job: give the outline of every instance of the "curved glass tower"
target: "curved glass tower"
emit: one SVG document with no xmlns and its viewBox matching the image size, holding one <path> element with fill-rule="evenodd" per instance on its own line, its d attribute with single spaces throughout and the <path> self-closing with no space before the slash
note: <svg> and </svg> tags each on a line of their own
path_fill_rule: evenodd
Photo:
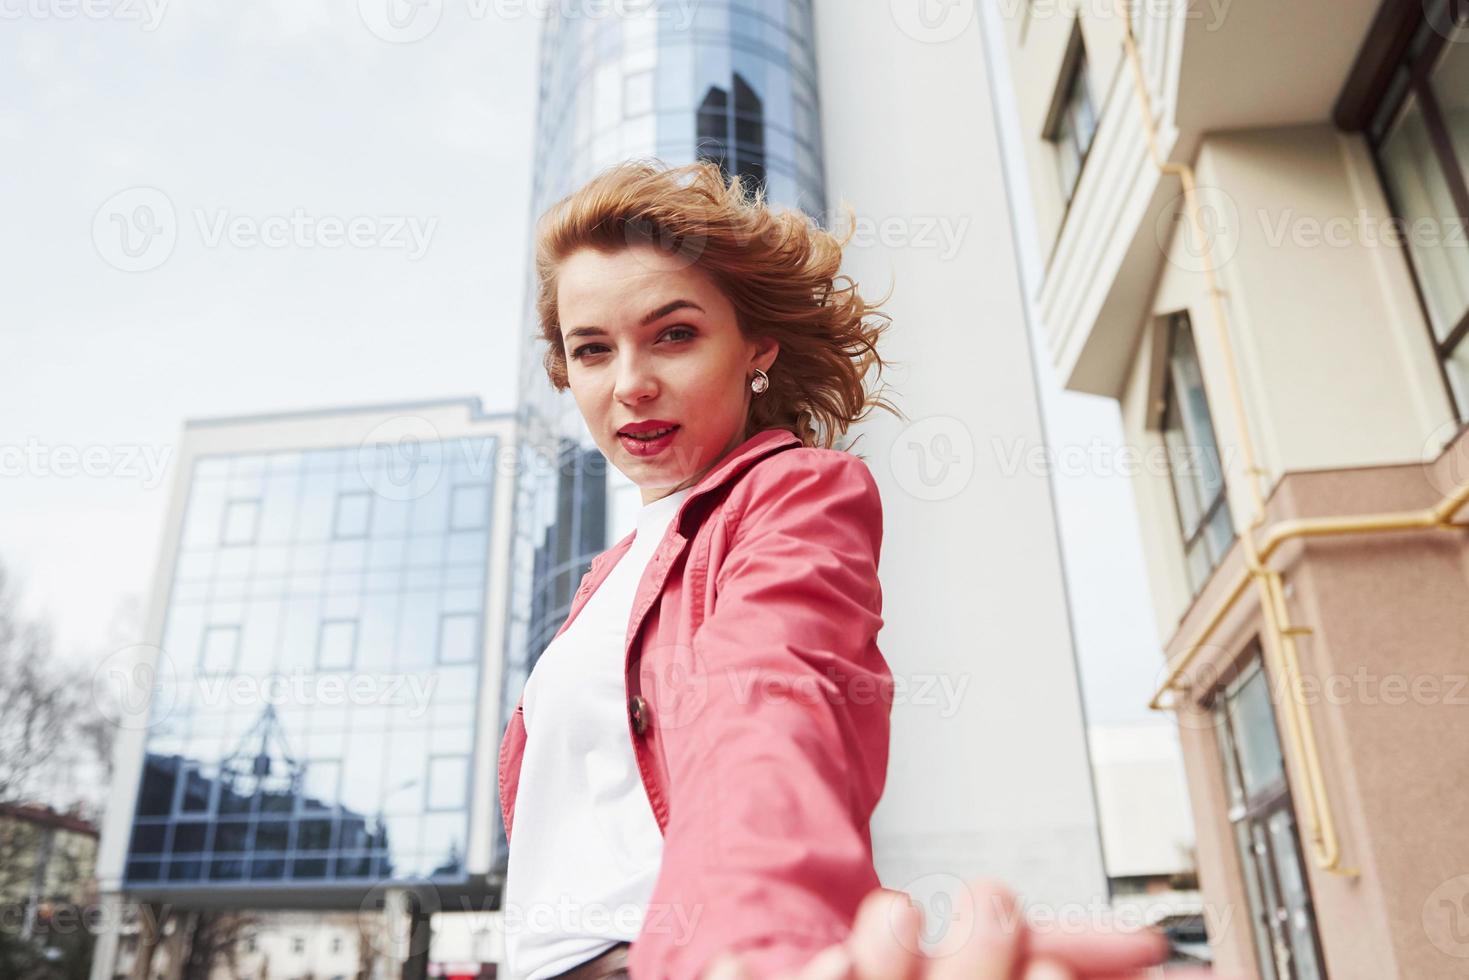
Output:
<svg viewBox="0 0 1469 980">
<path fill-rule="evenodd" d="M 717 161 L 725 172 L 758 181 L 772 204 L 800 208 L 819 220 L 826 208 L 810 0 L 651 1 L 639 13 L 599 17 L 548 13 L 541 48 L 533 219 L 602 169 L 629 158 L 655 157 L 674 166 L 701 158 Z M 593 557 L 630 530 L 640 499 L 636 487 L 610 466 L 592 441 L 570 395 L 553 391 L 542 367 L 543 348 L 534 321 L 534 268 L 527 293 L 519 409 L 524 457 L 517 479 L 511 609 L 504 691 L 507 718 L 534 663 L 568 613 L 573 592 Z"/>
</svg>

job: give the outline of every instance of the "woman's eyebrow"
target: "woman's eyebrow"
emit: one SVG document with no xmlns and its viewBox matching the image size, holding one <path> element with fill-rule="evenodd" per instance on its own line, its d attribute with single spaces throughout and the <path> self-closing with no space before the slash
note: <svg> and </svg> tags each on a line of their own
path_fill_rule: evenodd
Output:
<svg viewBox="0 0 1469 980">
<path fill-rule="evenodd" d="M 654 322 L 675 311 L 685 308 L 691 308 L 702 313 L 704 309 L 688 299 L 676 299 L 648 313 L 641 321 L 641 325 L 645 326 Z"/>
<path fill-rule="evenodd" d="M 645 315 L 639 325 L 646 326 L 680 309 L 689 308 L 702 313 L 706 312 L 698 304 L 686 299 L 676 299 L 661 306 Z M 605 333 L 605 329 L 595 326 L 585 326 L 575 328 L 564 334 L 565 339 L 587 335 L 597 335 Z"/>
</svg>

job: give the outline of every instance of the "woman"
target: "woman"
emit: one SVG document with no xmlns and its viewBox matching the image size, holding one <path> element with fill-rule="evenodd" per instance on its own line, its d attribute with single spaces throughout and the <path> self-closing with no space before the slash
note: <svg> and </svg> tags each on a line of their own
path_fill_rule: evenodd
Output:
<svg viewBox="0 0 1469 980">
<path fill-rule="evenodd" d="M 874 872 L 868 820 L 885 784 L 893 683 L 875 639 L 882 622 L 878 567 L 883 518 L 878 489 L 865 463 L 831 443 L 875 406 L 896 411 L 864 385 L 886 320 L 838 273 L 842 244 L 797 213 L 772 211 L 709 163 L 674 169 L 634 162 L 606 171 L 546 213 L 538 227 L 539 321 L 550 383 L 571 393 L 597 446 L 642 492 L 635 530 L 594 560 L 562 625 L 536 665 L 501 743 L 499 796 L 510 849 L 505 900 L 508 964 L 517 978 L 701 978 L 717 968 L 759 977 L 829 968 L 834 956 L 851 953 L 861 975 L 882 976 L 904 958 L 923 965 L 885 915 L 852 931 L 863 898 L 890 900 Z M 1134 937 L 1122 953 L 1140 963 L 1158 955 L 1155 939 Z"/>
</svg>

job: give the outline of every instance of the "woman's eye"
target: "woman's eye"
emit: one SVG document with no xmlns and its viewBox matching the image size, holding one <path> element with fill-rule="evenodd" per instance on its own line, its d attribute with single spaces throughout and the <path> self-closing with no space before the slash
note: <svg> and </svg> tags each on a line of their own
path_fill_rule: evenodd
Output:
<svg viewBox="0 0 1469 980">
<path fill-rule="evenodd" d="M 697 335 L 697 331 L 688 326 L 675 326 L 664 332 L 661 339 L 679 342 L 692 338 Z M 580 346 L 571 351 L 569 355 L 572 359 L 578 359 L 600 353 L 607 345 L 593 343 L 589 343 Z"/>
</svg>

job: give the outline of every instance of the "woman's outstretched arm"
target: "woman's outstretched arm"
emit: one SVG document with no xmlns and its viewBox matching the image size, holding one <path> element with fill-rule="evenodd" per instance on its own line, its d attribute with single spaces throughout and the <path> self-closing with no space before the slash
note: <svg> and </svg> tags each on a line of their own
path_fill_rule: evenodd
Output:
<svg viewBox="0 0 1469 980">
<path fill-rule="evenodd" d="M 867 823 L 886 782 L 893 680 L 875 640 L 882 621 L 878 567 L 883 515 L 877 486 L 864 461 L 842 451 L 802 448 L 780 453 L 752 468 L 724 504 L 728 546 L 715 576 L 713 609 L 692 637 L 693 674 L 679 688 L 692 702 L 662 709 L 678 720 L 662 737 L 673 788 L 662 865 L 648 914 L 665 917 L 666 930 L 647 929 L 633 949 L 634 977 L 698 978 L 724 952 L 737 952 L 758 977 L 795 968 L 849 933 L 860 902 L 877 884 Z"/>
</svg>

